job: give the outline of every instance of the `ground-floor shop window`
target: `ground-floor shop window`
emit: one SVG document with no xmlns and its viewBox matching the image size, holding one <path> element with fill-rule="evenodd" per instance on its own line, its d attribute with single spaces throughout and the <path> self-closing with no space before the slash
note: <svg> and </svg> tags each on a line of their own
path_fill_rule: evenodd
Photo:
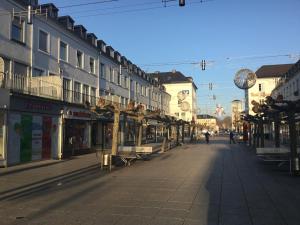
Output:
<svg viewBox="0 0 300 225">
<path fill-rule="evenodd" d="M 79 153 L 80 150 L 85 150 L 90 148 L 90 143 L 89 138 L 90 140 L 89 133 L 89 122 L 87 121 L 73 120 L 66 120 L 65 129 L 65 147 L 64 149 L 65 157 L 68 152 L 71 153 Z"/>
</svg>

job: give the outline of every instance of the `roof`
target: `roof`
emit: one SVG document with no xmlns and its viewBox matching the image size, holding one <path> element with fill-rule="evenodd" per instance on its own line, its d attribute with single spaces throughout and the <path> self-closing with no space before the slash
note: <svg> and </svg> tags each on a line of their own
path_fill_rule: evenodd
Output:
<svg viewBox="0 0 300 225">
<path fill-rule="evenodd" d="M 256 72 L 256 74 L 257 78 L 266 78 L 281 77 L 295 64 L 278 64 L 276 65 L 265 65 L 259 68 Z"/>
<path fill-rule="evenodd" d="M 160 83 L 163 84 L 181 83 L 192 83 L 194 86 L 196 90 L 197 88 L 197 87 L 193 81 L 194 80 L 190 77 L 187 77 L 179 71 L 173 71 L 169 72 L 161 72 L 151 73 L 150 76 L 154 77 L 152 78 L 157 78 Z"/>
</svg>

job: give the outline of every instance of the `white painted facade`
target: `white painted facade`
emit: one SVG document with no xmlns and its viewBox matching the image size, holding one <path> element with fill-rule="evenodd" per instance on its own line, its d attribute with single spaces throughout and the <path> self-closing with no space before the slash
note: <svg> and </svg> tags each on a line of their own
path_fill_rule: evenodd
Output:
<svg viewBox="0 0 300 225">
<path fill-rule="evenodd" d="M 183 82 L 185 83 L 180 83 L 164 84 L 167 93 L 171 96 L 170 107 L 170 113 L 171 115 L 176 117 L 185 121 L 192 121 L 193 118 L 196 119 L 197 110 L 196 89 L 192 82 L 188 83 L 189 82 Z"/>
<path fill-rule="evenodd" d="M 164 87 L 153 79 L 148 75 L 121 55 L 112 48 L 108 46 L 103 42 L 99 40 L 98 47 L 101 53 L 99 63 L 99 96 L 108 100 L 120 103 L 124 107 L 126 107 L 130 100 L 135 102 L 137 104 L 143 104 L 144 109 L 155 110 L 159 109 L 164 114 L 169 114 L 169 107 L 170 95 L 164 91 Z"/>
<path fill-rule="evenodd" d="M 269 78 L 257 78 L 256 83 L 253 87 L 247 90 L 245 90 L 245 110 L 247 114 L 251 115 L 255 115 L 255 114 L 252 109 L 253 106 L 251 102 L 254 100 L 255 101 L 259 103 L 263 103 L 264 102 L 266 97 L 271 95 L 272 91 L 276 86 L 280 78 L 276 77 L 271 77 Z"/>
<path fill-rule="evenodd" d="M 276 99 L 278 95 L 282 95 L 284 100 L 292 101 L 296 101 L 300 99 L 300 71 L 297 71 L 292 77 L 286 80 L 284 79 L 281 80 L 277 86 L 272 92 L 272 94 L 271 96 L 275 99 Z M 297 64 L 299 64 L 300 60 Z"/>
</svg>

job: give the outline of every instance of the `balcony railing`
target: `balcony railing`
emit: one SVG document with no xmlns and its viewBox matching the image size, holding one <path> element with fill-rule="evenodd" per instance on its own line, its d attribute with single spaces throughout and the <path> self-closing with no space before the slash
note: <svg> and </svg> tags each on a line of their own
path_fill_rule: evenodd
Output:
<svg viewBox="0 0 300 225">
<path fill-rule="evenodd" d="M 82 104 L 86 105 L 95 106 L 97 102 L 96 97 L 79 92 L 63 89 L 63 84 L 62 86 L 63 81 L 61 77 L 57 76 L 28 77 L 23 75 L 17 74 L 10 74 L 6 73 L 6 74 L 0 73 L 0 88 L 8 89 L 14 92 L 26 94 L 52 99 L 64 101 L 71 103 Z"/>
<path fill-rule="evenodd" d="M 4 73 L 0 74 L 0 87 L 3 88 L 9 89 L 15 92 L 27 94 L 42 97 L 53 99 L 58 99 L 59 101 L 62 97 L 62 82 L 61 78 L 56 76 L 34 77 L 28 77 L 23 75 L 15 74 L 2 74 Z"/>
<path fill-rule="evenodd" d="M 59 76 L 50 76 L 32 77 L 28 77 L 23 75 L 15 74 L 7 74 L 0 73 L 0 88 L 8 89 L 14 92 L 32 95 L 35 96 L 58 100 L 66 102 L 71 103 L 79 104 L 87 106 L 95 106 L 99 103 L 99 98 L 105 100 L 105 105 L 117 105 L 119 109 L 123 110 L 127 108 L 127 106 L 123 100 L 122 102 L 120 97 L 115 95 L 108 95 L 97 97 L 76 91 L 63 88 L 63 79 Z"/>
</svg>

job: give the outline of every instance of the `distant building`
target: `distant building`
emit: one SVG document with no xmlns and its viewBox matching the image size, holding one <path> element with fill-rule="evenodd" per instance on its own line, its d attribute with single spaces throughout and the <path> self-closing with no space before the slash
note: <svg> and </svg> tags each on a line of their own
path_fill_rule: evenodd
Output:
<svg viewBox="0 0 300 225">
<path fill-rule="evenodd" d="M 170 72 L 157 72 L 150 75 L 165 87 L 167 93 L 171 95 L 170 108 L 170 113 L 174 116 L 185 121 L 189 121 L 196 120 L 197 108 L 197 100 L 196 95 L 197 87 L 193 81 L 192 77 L 187 77 L 180 72 L 175 70 Z"/>
<path fill-rule="evenodd" d="M 239 132 L 242 130 L 242 124 L 240 120 L 241 115 L 243 110 L 243 105 L 241 100 L 233 100 L 231 103 L 231 116 L 232 126 L 232 130 Z"/>
<path fill-rule="evenodd" d="M 219 128 L 217 124 L 217 119 L 215 117 L 205 114 L 201 115 L 197 115 L 197 118 L 196 123 L 198 126 L 198 131 L 199 129 L 204 130 L 204 129 L 207 130 L 217 132 L 219 131 Z"/>
<path fill-rule="evenodd" d="M 255 115 L 255 114 L 252 110 L 253 105 L 250 103 L 254 100 L 259 103 L 263 103 L 266 97 L 267 96 L 271 95 L 272 90 L 275 88 L 279 81 L 287 71 L 291 68 L 293 64 L 280 64 L 278 65 L 265 65 L 259 68 L 256 72 L 257 80 L 256 79 L 256 84 L 251 88 L 245 91 L 245 109 L 246 113 L 251 115 Z"/>
</svg>

